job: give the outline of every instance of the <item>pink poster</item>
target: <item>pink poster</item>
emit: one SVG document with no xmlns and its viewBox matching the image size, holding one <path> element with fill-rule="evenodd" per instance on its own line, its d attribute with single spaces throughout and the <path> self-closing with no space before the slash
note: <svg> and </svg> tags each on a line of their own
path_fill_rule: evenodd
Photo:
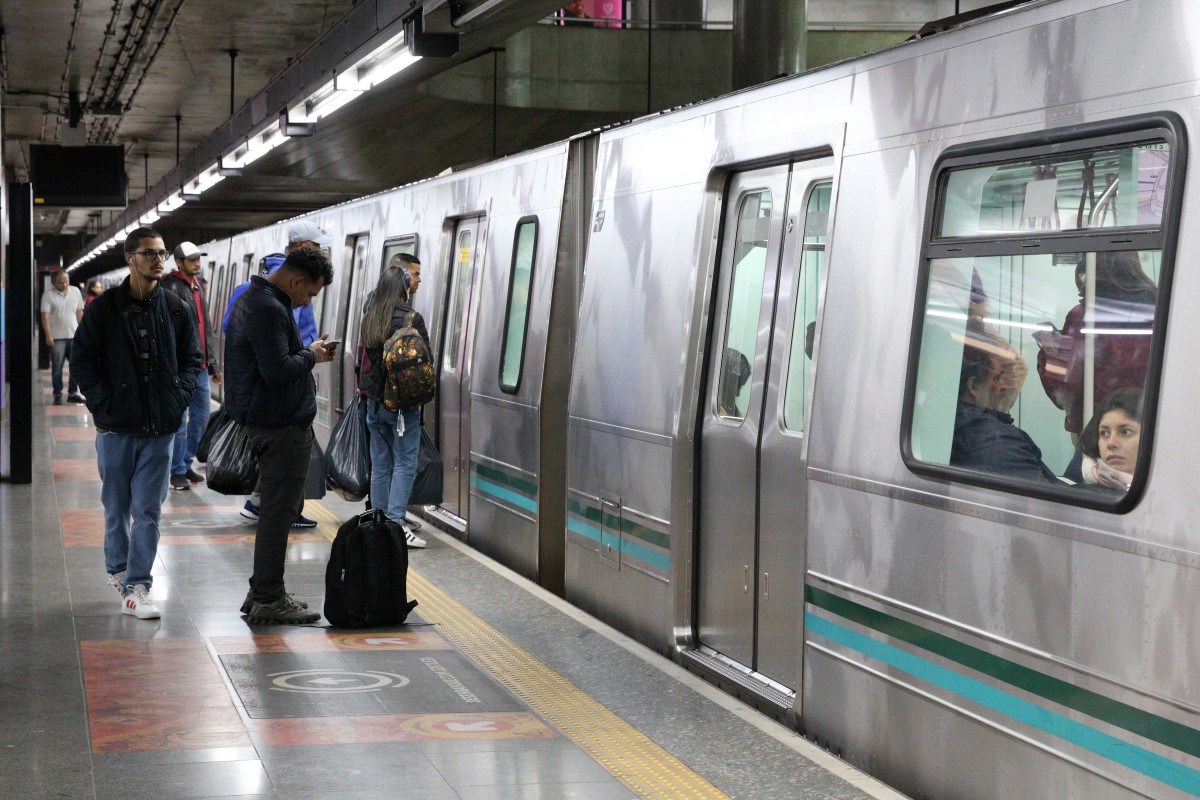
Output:
<svg viewBox="0 0 1200 800">
<path fill-rule="evenodd" d="M 559 14 L 564 20 L 578 19 L 597 20 L 624 20 L 624 0 L 575 0 L 562 8 Z M 595 22 L 597 26 L 607 26 L 607 23 Z"/>
</svg>

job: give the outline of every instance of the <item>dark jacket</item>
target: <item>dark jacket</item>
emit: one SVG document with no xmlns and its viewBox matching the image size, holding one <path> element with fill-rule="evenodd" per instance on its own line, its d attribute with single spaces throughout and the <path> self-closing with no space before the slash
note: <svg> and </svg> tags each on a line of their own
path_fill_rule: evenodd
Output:
<svg viewBox="0 0 1200 800">
<path fill-rule="evenodd" d="M 138 304 L 129 294 L 129 281 L 127 277 L 120 286 L 99 296 L 88 308 L 72 342 L 71 376 L 85 395 L 87 406 L 99 430 L 132 435 L 159 435 L 175 432 L 180 426 L 195 390 L 202 361 L 197 338 L 187 306 L 169 299 L 165 290 L 156 286 L 145 304 Z M 134 315 L 141 306 L 147 309 L 150 344 L 150 361 L 145 380 L 140 374 Z"/>
<path fill-rule="evenodd" d="M 286 293 L 263 277 L 255 276 L 231 310 L 225 343 L 225 407 L 231 418 L 244 425 L 268 428 L 311 425 L 316 413 L 315 388 L 312 373 L 316 360 L 315 354 L 303 344 L 291 312 L 291 301 Z"/>
<path fill-rule="evenodd" d="M 1013 424 L 1013 418 L 1004 412 L 980 407 L 959 401 L 957 408 L 950 460 L 950 466 L 967 468 L 1027 481 L 1060 483 L 1054 473 L 1041 461 L 1041 451 L 1028 434 Z"/>
<path fill-rule="evenodd" d="M 190 285 L 179 272 L 175 271 L 164 277 L 161 282 L 163 288 L 172 292 L 187 304 L 193 313 L 193 320 L 198 342 L 201 342 L 200 335 L 201 324 L 207 326 L 206 305 L 201 288 L 199 305 L 197 306 L 196 297 Z M 206 328 L 205 335 L 201 345 L 203 363 L 209 375 L 214 377 L 220 369 L 215 356 L 207 345 L 211 343 L 212 332 Z"/>
</svg>

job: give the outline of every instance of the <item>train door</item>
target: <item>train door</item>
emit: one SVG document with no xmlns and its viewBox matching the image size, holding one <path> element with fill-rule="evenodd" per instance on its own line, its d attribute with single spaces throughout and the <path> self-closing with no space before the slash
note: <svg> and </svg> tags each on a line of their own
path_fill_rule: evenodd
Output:
<svg viewBox="0 0 1200 800">
<path fill-rule="evenodd" d="M 471 295 L 481 251 L 480 238 L 483 227 L 483 216 L 457 220 L 448 270 L 448 296 L 441 342 L 441 364 L 438 401 L 439 431 L 444 473 L 443 508 L 463 518 L 467 517 L 469 485 L 469 464 L 470 448 L 469 425 L 470 360 L 469 356 Z"/>
<path fill-rule="evenodd" d="M 701 469 L 697 630 L 700 643 L 794 692 L 798 687 L 805 536 L 805 482 L 802 444 L 811 380 L 811 345 L 821 283 L 832 158 L 782 165 L 734 175 L 728 188 L 719 274 L 717 329 L 709 354 L 709 382 L 701 428 Z"/>
<path fill-rule="evenodd" d="M 343 340 L 338 350 L 337 370 L 332 377 L 339 389 L 332 393 L 338 416 L 348 407 L 357 393 L 356 380 L 353 367 L 363 316 L 363 304 L 370 287 L 366 287 L 366 268 L 369 245 L 369 236 L 365 234 L 351 237 L 347 244 L 349 258 L 343 262 L 351 265 L 342 277 L 342 292 L 338 306 L 341 314 L 340 326 L 334 336 Z M 331 420 L 331 425 L 336 424 L 336 420 Z"/>
</svg>

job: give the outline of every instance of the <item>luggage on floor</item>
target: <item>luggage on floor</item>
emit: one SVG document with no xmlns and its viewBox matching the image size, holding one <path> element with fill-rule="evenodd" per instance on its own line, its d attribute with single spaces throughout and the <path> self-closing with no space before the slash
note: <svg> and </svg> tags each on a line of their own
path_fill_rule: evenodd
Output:
<svg viewBox="0 0 1200 800">
<path fill-rule="evenodd" d="M 408 552 L 403 529 L 377 508 L 348 519 L 339 529 L 333 543 L 326 573 L 326 588 L 324 615 L 333 626 L 352 628 L 401 624 L 418 602 L 407 600 Z"/>
</svg>

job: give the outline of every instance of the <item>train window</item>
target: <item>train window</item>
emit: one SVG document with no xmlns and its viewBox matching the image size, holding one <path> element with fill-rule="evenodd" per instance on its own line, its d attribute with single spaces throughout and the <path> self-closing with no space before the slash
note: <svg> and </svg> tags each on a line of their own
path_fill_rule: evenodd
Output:
<svg viewBox="0 0 1200 800">
<path fill-rule="evenodd" d="M 414 256 L 417 256 L 418 244 L 418 239 L 417 234 L 410 234 L 390 239 L 384 243 L 383 254 L 381 262 L 381 270 L 387 267 L 393 257 L 402 253 Z"/>
<path fill-rule="evenodd" d="M 1109 132 L 1090 142 L 1040 144 L 1005 162 L 994 154 L 944 158 L 932 207 L 939 211 L 928 240 L 906 413 L 905 457 L 915 469 L 928 468 L 957 479 L 1122 511 L 1130 509 L 1144 483 L 1152 431 L 1169 269 L 1180 196 L 1177 175 L 1183 166 L 1172 122 L 1159 129 Z M 1128 229 L 1114 239 L 1113 227 Z"/>
<path fill-rule="evenodd" d="M 503 338 L 500 378 L 500 388 L 507 393 L 514 393 L 518 390 L 521 378 L 528 319 L 528 308 L 532 287 L 532 279 L 537 239 L 537 217 L 521 219 L 516 229 L 507 305 L 506 322 Z"/>
<path fill-rule="evenodd" d="M 449 317 L 447 325 L 445 370 L 453 372 L 457 370 L 459 360 L 460 342 L 464 308 L 470 283 L 474 248 L 473 233 L 471 229 L 461 229 L 456 244 L 456 261 L 452 270 L 453 278 L 452 293 L 450 298 Z"/>
<path fill-rule="evenodd" d="M 767 243 L 772 211 L 772 194 L 765 190 L 744 194 L 740 201 L 737 228 L 733 245 L 733 269 L 726 312 L 725 347 L 717 393 L 717 413 L 719 417 L 732 420 L 744 420 L 748 407 L 754 356 L 757 347 L 759 318 L 766 263 Z"/>
<path fill-rule="evenodd" d="M 824 270 L 827 224 L 833 184 L 823 183 L 813 187 L 808 197 L 803 235 L 802 254 L 798 282 L 787 383 L 784 399 L 784 425 L 789 430 L 802 432 L 805 420 L 808 392 L 812 371 L 812 347 L 818 309 L 819 293 Z"/>
</svg>

